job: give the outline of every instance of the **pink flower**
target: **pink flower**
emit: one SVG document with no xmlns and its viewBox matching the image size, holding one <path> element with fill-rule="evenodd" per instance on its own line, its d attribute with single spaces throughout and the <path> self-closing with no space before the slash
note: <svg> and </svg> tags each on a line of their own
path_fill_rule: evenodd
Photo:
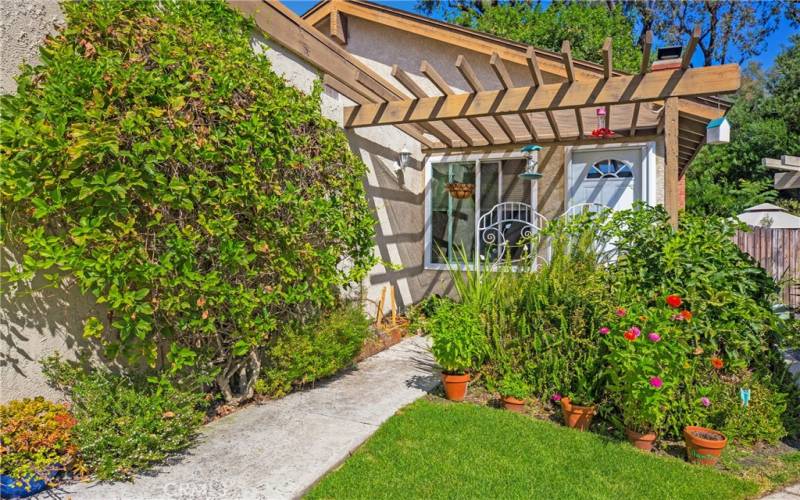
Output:
<svg viewBox="0 0 800 500">
<path fill-rule="evenodd" d="M 652 387 L 657 389 L 662 387 L 663 383 L 662 379 L 658 377 L 653 377 L 651 378 L 650 378 L 649 382 Z"/>
<path fill-rule="evenodd" d="M 637 338 L 641 335 L 641 331 L 638 327 L 634 326 L 632 326 L 629 330 L 635 338 Z"/>
<path fill-rule="evenodd" d="M 615 313 L 618 317 L 624 317 L 626 314 L 627 313 L 625 309 L 620 307 L 620 308 L 617 309 Z"/>
<path fill-rule="evenodd" d="M 661 339 L 660 335 L 654 332 L 652 332 L 648 334 L 648 339 L 653 342 L 659 342 Z"/>
<path fill-rule="evenodd" d="M 710 399 L 706 397 L 702 397 L 700 400 L 701 404 L 705 407 L 707 407 L 711 405 L 711 403 Z"/>
<path fill-rule="evenodd" d="M 558 402 L 562 399 L 562 395 L 559 393 L 554 393 L 551 398 L 552 401 L 554 402 Z"/>
<path fill-rule="evenodd" d="M 607 327 L 601 327 L 598 331 L 599 334 L 603 335 L 607 335 L 610 333 L 610 329 Z"/>
</svg>

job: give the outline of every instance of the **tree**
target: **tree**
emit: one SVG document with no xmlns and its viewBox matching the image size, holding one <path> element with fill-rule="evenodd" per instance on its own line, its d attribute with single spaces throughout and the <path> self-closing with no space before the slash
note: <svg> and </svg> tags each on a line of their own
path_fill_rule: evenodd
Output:
<svg viewBox="0 0 800 500">
<path fill-rule="evenodd" d="M 621 6 L 614 6 L 610 11 L 606 4 L 585 2 L 552 3 L 545 9 L 537 2 L 518 1 L 509 3 L 476 2 L 481 6 L 477 9 L 474 2 L 467 5 L 459 4 L 461 8 L 445 5 L 440 2 L 427 2 L 447 9 L 451 21 L 484 32 L 549 50 L 559 51 L 564 40 L 570 41 L 574 58 L 602 63 L 602 47 L 606 37 L 613 36 L 614 66 L 621 70 L 636 71 L 641 61 L 641 52 L 635 45 L 632 37 L 633 23 L 624 13 Z"/>
<path fill-rule="evenodd" d="M 774 31 L 781 19 L 780 15 L 784 8 L 789 16 L 793 2 L 730 1 L 638 0 L 624 2 L 625 11 L 631 17 L 641 23 L 640 39 L 645 31 L 652 30 L 664 42 L 681 45 L 690 37 L 696 25 L 701 25 L 701 36 L 698 47 L 703 56 L 705 66 L 733 62 L 743 62 L 764 51 L 767 36 Z"/>
<path fill-rule="evenodd" d="M 688 172 L 687 191 L 687 208 L 692 211 L 710 214 L 733 215 L 750 206 L 767 201 L 775 201 L 781 205 L 782 200 L 791 198 L 793 193 L 775 191 L 772 186 L 773 172 L 761 165 L 762 158 L 786 155 L 800 155 L 800 34 L 791 38 L 792 45 L 778 56 L 772 69 L 766 73 L 757 65 L 753 64 L 746 70 L 743 85 L 728 116 L 732 126 L 732 138 L 730 144 L 704 147 L 692 164 Z"/>
</svg>

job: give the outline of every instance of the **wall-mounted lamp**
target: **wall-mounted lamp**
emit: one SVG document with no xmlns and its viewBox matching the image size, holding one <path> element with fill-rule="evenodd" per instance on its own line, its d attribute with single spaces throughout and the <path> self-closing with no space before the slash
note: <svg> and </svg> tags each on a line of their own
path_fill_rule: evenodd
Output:
<svg viewBox="0 0 800 500">
<path fill-rule="evenodd" d="M 521 150 L 524 154 L 527 161 L 526 164 L 526 171 L 518 175 L 520 178 L 526 180 L 536 180 L 541 178 L 542 174 L 537 171 L 538 165 L 538 153 L 542 148 L 537 145 L 526 145 Z"/>
<path fill-rule="evenodd" d="M 404 169 L 408 166 L 411 155 L 411 153 L 405 145 L 399 153 L 398 160 L 399 166 Z"/>
</svg>

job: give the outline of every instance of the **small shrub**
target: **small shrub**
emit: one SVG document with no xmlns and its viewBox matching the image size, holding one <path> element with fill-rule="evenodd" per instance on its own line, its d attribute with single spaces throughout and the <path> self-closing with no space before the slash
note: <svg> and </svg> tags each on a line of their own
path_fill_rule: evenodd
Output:
<svg viewBox="0 0 800 500">
<path fill-rule="evenodd" d="M 264 357 L 262 375 L 256 385 L 256 392 L 274 397 L 281 397 L 291 391 L 294 386 L 301 386 L 331 375 L 348 366 L 358 354 L 369 333 L 369 320 L 357 304 L 348 304 L 319 315 L 314 319 L 304 324 L 295 322 L 279 333 L 267 348 Z"/>
<path fill-rule="evenodd" d="M 520 399 L 524 399 L 530 395 L 530 386 L 525 381 L 522 375 L 515 373 L 508 373 L 501 378 L 496 388 L 499 393 L 503 396 L 508 396 Z"/>
<path fill-rule="evenodd" d="M 481 322 L 474 308 L 460 303 L 443 301 L 437 308 L 429 324 L 429 328 L 433 343 L 431 350 L 436 360 L 445 372 L 452 373 L 463 373 L 479 365 L 486 351 L 486 339 Z"/>
<path fill-rule="evenodd" d="M 73 429 L 76 422 L 66 405 L 50 402 L 41 397 L 31 399 L 15 400 L 0 406 L 0 469 L 0 473 L 25 482 L 17 483 L 21 486 L 31 480 L 48 480 L 51 472 L 70 468 L 77 460 L 78 449 L 73 441 Z"/>
<path fill-rule="evenodd" d="M 88 470 L 101 480 L 125 478 L 162 460 L 172 453 L 188 447 L 194 434 L 203 420 L 204 399 L 201 394 L 179 389 L 166 382 L 157 383 L 115 374 L 103 370 L 85 371 L 54 356 L 43 361 L 43 371 L 53 384 L 67 391 L 72 401 L 72 410 L 77 422 L 73 430 L 73 439 Z"/>
</svg>

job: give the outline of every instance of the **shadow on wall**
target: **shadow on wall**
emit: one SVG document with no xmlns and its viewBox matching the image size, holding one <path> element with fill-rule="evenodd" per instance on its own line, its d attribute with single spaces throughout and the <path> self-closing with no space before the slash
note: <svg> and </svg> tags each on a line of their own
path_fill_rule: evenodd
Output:
<svg viewBox="0 0 800 500">
<path fill-rule="evenodd" d="M 378 256 L 382 263 L 375 267 L 367 279 L 367 299 L 376 304 L 382 288 L 388 285 L 394 286 L 399 309 L 403 309 L 431 294 L 451 294 L 453 288 L 446 271 L 424 270 L 424 162 L 412 158 L 409 165 L 401 170 L 397 163 L 397 151 L 352 132 L 348 136 L 352 150 L 361 154 L 371 171 L 364 182 L 370 206 L 376 215 L 376 244 Z M 374 307 L 367 313 L 374 314 Z"/>
<path fill-rule="evenodd" d="M 32 281 L 11 284 L 4 280 L 0 281 L 0 341 L 2 348 L 0 355 L 0 402 L 40 395 L 56 401 L 64 396 L 58 391 L 49 387 L 41 371 L 39 360 L 57 352 L 65 359 L 72 360 L 85 359 L 100 360 L 98 344 L 84 339 L 82 335 L 84 319 L 93 315 L 106 322 L 107 310 L 89 296 L 82 294 L 77 284 L 69 277 L 64 278 L 60 289 L 50 288 L 42 277 L 36 277 Z M 2 245 L 0 249 L 0 267 L 5 270 L 19 262 L 21 251 Z"/>
</svg>

